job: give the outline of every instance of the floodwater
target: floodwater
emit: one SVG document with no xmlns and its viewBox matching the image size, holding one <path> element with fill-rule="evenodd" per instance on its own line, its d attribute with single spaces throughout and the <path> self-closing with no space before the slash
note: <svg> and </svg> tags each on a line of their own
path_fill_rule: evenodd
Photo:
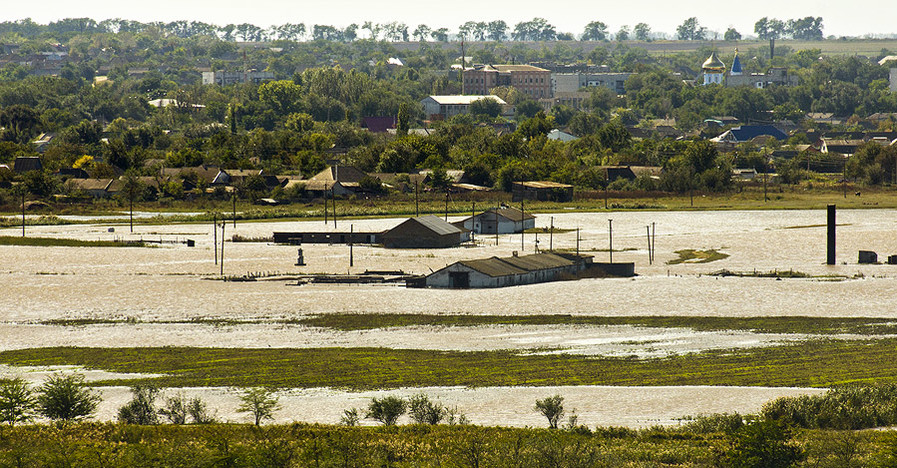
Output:
<svg viewBox="0 0 897 468">
<path fill-rule="evenodd" d="M 762 346 L 805 337 L 791 335 L 762 335 L 745 332 L 700 332 L 684 329 L 570 326 L 530 327 L 495 326 L 471 328 L 429 327 L 342 332 L 279 324 L 278 320 L 328 313 L 525 314 L 743 316 L 896 317 L 897 265 L 857 265 L 857 250 L 876 250 L 881 261 L 897 251 L 897 210 L 843 210 L 838 213 L 837 265 L 825 266 L 825 209 L 800 211 L 642 212 L 537 214 L 537 227 L 554 226 L 575 231 L 538 237 L 540 248 L 576 249 L 578 227 L 580 251 L 593 254 L 597 261 L 608 261 L 609 219 L 613 219 L 613 261 L 634 261 L 638 277 L 630 279 L 592 279 L 489 290 L 419 290 L 390 285 L 292 285 L 283 280 L 234 283 L 214 280 L 222 268 L 214 263 L 213 227 L 202 224 L 156 226 L 138 225 L 130 235 L 127 225 L 96 224 L 28 227 L 28 235 L 92 240 L 143 239 L 164 241 L 153 248 L 80 248 L 0 247 L 0 350 L 37 346 L 157 346 L 178 345 L 247 347 L 382 346 L 394 348 L 478 350 L 483 349 L 558 350 L 582 354 L 657 356 L 708 349 Z M 350 249 L 344 245 L 303 245 L 307 267 L 295 267 L 297 247 L 256 243 L 225 243 L 225 275 L 256 273 L 362 272 L 366 269 L 427 273 L 457 260 L 511 255 L 513 251 L 533 252 L 535 236 L 528 234 L 522 240 L 519 234 L 477 238 L 477 246 L 442 250 L 390 250 L 368 246 L 353 247 L 354 267 L 349 267 Z M 682 388 L 683 413 L 674 416 L 653 398 L 659 389 L 606 388 L 597 393 L 629 402 L 645 414 L 611 418 L 594 416 L 596 421 L 632 422 L 727 410 L 708 401 L 737 410 L 725 390 Z M 316 222 L 267 222 L 226 224 L 225 236 L 266 237 L 275 231 L 334 230 L 333 225 Z M 808 279 L 719 278 L 705 275 L 723 269 L 734 271 L 794 270 L 816 275 L 838 275 L 851 278 L 843 281 Z M 475 412 L 495 414 L 497 424 L 531 424 L 528 402 L 519 417 L 506 414 L 505 398 L 477 396 L 486 403 Z M 666 264 L 682 249 L 717 249 L 730 257 L 707 264 Z M 402 222 L 400 218 L 339 221 L 339 230 L 382 230 Z M 47 325 L 46 321 L 89 318 L 122 322 L 73 327 Z M 795 389 L 767 389 L 744 399 L 755 409 L 763 401 Z M 180 323 L 194 319 L 238 319 L 254 322 L 229 326 Z M 646 226 L 655 223 L 656 262 L 648 265 Z M 497 395 L 518 395 L 531 401 L 533 396 L 520 389 L 491 389 Z M 0 229 L 0 235 L 19 235 L 20 229 Z M 446 400 L 452 395 L 469 390 L 447 389 Z M 593 387 L 563 390 L 571 395 Z M 185 239 L 196 240 L 196 248 L 182 244 Z M 595 412 L 613 406 L 596 403 Z M 688 398 L 687 394 L 717 396 Z"/>
</svg>

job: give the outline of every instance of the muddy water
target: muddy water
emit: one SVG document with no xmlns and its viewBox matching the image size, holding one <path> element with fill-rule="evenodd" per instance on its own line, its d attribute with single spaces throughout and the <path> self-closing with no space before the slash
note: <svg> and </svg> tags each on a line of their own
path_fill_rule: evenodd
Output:
<svg viewBox="0 0 897 468">
<path fill-rule="evenodd" d="M 608 219 L 613 219 L 614 261 L 635 261 L 638 278 L 563 282 L 493 290 L 446 291 L 409 289 L 393 286 L 290 286 L 282 280 L 232 284 L 211 280 L 220 270 L 213 262 L 212 228 L 207 225 L 137 226 L 133 235 L 122 225 L 47 226 L 28 228 L 29 235 L 93 240 L 138 239 L 173 241 L 196 240 L 196 248 L 166 242 L 154 248 L 68 248 L 0 247 L 0 349 L 55 345 L 116 346 L 198 345 L 205 346 L 379 346 L 435 349 L 529 349 L 555 346 L 577 353 L 645 356 L 737 346 L 758 346 L 796 337 L 760 336 L 748 333 L 699 333 L 688 330 L 644 330 L 633 327 L 486 327 L 466 330 L 425 328 L 342 333 L 273 324 L 264 321 L 321 313 L 362 312 L 505 314 L 545 314 L 769 316 L 805 315 L 830 317 L 849 316 L 896 317 L 897 265 L 856 265 L 857 250 L 876 250 L 882 259 L 897 251 L 897 210 L 845 210 L 838 213 L 838 266 L 825 266 L 825 210 L 808 211 L 712 212 L 562 213 L 538 216 L 537 226 L 548 226 L 553 215 L 555 227 L 580 229 L 579 249 L 607 261 Z M 478 238 L 477 246 L 436 251 L 390 250 L 367 246 L 354 247 L 355 267 L 349 268 L 348 246 L 303 245 L 308 266 L 295 267 L 296 247 L 253 243 L 226 243 L 225 274 L 336 272 L 394 269 L 423 274 L 457 260 L 533 251 L 535 236 L 512 236 Z M 703 275 L 722 269 L 737 271 L 795 270 L 817 275 L 861 276 L 844 282 L 710 277 Z M 334 230 L 320 222 L 239 223 L 227 226 L 225 234 L 258 237 L 285 230 Z M 605 393 L 634 403 L 647 414 L 620 421 L 675 417 L 652 397 L 657 389 L 604 389 Z M 682 399 L 697 402 L 686 414 L 716 410 L 715 401 L 734 410 L 725 390 L 699 390 L 717 396 L 697 399 L 694 389 L 681 389 Z M 731 256 L 713 263 L 668 265 L 680 249 L 716 249 Z M 230 327 L 152 323 L 160 321 L 183 321 L 193 318 L 232 318 L 258 320 L 262 323 Z M 46 326 L 41 321 L 74 318 L 124 319 L 134 323 L 80 327 Z M 541 247 L 576 249 L 576 232 L 539 237 Z M 351 221 L 356 231 L 385 229 L 400 223 L 400 219 Z M 645 225 L 656 223 L 656 263 L 649 266 Z M 485 412 L 499 415 L 510 409 L 487 396 L 478 396 Z M 538 424 L 521 415 L 506 424 Z M 777 391 L 746 401 L 763 402 Z M 17 229 L 5 229 L 1 235 L 17 235 Z M 340 230 L 347 230 L 350 223 L 339 221 Z M 502 395 L 512 390 L 493 390 Z"/>
</svg>

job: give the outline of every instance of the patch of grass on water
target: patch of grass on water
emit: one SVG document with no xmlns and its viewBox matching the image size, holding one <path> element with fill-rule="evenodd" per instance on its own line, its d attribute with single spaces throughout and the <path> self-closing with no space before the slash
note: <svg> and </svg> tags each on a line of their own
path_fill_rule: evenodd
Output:
<svg viewBox="0 0 897 468">
<path fill-rule="evenodd" d="M 491 315 L 383 314 L 323 314 L 295 320 L 300 324 L 349 331 L 393 327 L 422 326 L 540 325 L 590 325 L 599 326 L 622 325 L 663 328 L 688 328 L 700 331 L 745 330 L 760 333 L 793 334 L 849 334 L 876 335 L 897 334 L 897 323 L 880 318 L 831 318 L 796 316 L 774 317 L 711 317 L 689 316 L 631 316 L 615 317 L 570 315 L 564 314 L 515 316 Z"/>
<path fill-rule="evenodd" d="M 600 358 L 571 355 L 523 355 L 510 351 L 485 351 L 473 352 L 369 348 L 258 349 L 162 347 L 158 348 L 79 348 L 63 347 L 14 350 L 0 353 L 0 362 L 16 366 L 75 365 L 116 372 L 163 373 L 166 377 L 135 380 L 105 380 L 94 385 L 130 385 L 149 382 L 166 387 L 204 386 L 270 386 L 286 388 L 328 387 L 358 389 L 440 386 L 544 386 L 567 385 L 659 386 L 674 385 L 761 386 L 795 386 L 826 387 L 840 384 L 897 382 L 897 339 L 862 341 L 819 340 L 777 347 L 703 352 L 660 359 Z"/>
<path fill-rule="evenodd" d="M 729 254 L 722 253 L 714 249 L 704 250 L 685 249 L 676 251 L 674 252 L 679 255 L 679 258 L 668 261 L 667 264 L 671 265 L 685 263 L 707 263 L 728 258 Z"/>
<path fill-rule="evenodd" d="M 8 236 L 0 236 L 0 246 L 28 246 L 51 247 L 143 247 L 147 246 L 143 242 L 133 241 L 96 241 L 56 238 L 28 237 Z"/>
<path fill-rule="evenodd" d="M 832 318 L 797 316 L 773 317 L 632 316 L 615 317 L 571 315 L 565 314 L 514 316 L 494 315 L 382 314 L 347 313 L 343 314 L 325 314 L 298 318 L 244 319 L 201 317 L 179 320 L 143 321 L 133 317 L 115 318 L 67 318 L 44 320 L 36 323 L 44 325 L 63 326 L 117 325 L 142 323 L 163 324 L 193 324 L 219 327 L 260 324 L 287 325 L 299 325 L 347 331 L 367 330 L 381 328 L 424 326 L 469 327 L 496 325 L 515 325 L 544 326 L 559 325 L 614 326 L 624 325 L 655 328 L 687 328 L 699 331 L 714 331 L 739 330 L 760 333 L 828 335 L 839 334 L 854 334 L 871 336 L 897 334 L 897 323 L 881 318 Z"/>
</svg>

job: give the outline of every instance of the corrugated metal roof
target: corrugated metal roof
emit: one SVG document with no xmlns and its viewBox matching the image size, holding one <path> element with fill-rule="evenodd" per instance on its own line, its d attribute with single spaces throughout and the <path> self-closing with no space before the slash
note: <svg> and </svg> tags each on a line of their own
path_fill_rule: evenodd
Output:
<svg viewBox="0 0 897 468">
<path fill-rule="evenodd" d="M 494 257 L 478 260 L 470 260 L 458 262 L 481 273 L 492 277 L 496 277 L 523 274 L 534 271 L 564 267 L 572 265 L 574 261 L 559 255 L 548 253 L 542 253 L 523 256 L 498 258 Z"/>
<path fill-rule="evenodd" d="M 565 184 L 548 181 L 527 181 L 523 182 L 514 182 L 515 185 L 518 184 L 524 187 L 531 188 L 564 188 L 564 189 L 574 187 L 571 185 Z"/>
<path fill-rule="evenodd" d="M 462 230 L 438 217 L 431 215 L 423 216 L 409 219 L 409 221 L 413 221 L 418 223 L 428 229 L 439 235 L 446 235 L 460 233 Z"/>
<path fill-rule="evenodd" d="M 495 277 L 508 276 L 518 274 L 524 274 L 528 271 L 516 267 L 508 263 L 497 257 L 491 257 L 491 258 L 475 260 L 461 261 L 460 263 L 474 270 L 491 277 Z"/>
<path fill-rule="evenodd" d="M 485 212 L 480 214 L 480 216 L 492 216 L 494 213 L 507 219 L 515 222 L 519 222 L 523 219 L 533 219 L 536 217 L 531 214 L 522 212 L 521 210 L 511 207 L 505 207 L 501 208 L 493 208 Z"/>
</svg>

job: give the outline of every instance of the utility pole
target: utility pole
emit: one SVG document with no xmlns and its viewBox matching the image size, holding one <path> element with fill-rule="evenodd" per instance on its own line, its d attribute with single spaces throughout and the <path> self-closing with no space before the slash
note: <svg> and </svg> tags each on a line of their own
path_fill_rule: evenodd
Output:
<svg viewBox="0 0 897 468">
<path fill-rule="evenodd" d="M 325 182 L 323 195 L 324 207 L 324 216 L 325 226 L 327 226 L 329 222 L 328 219 L 328 207 L 327 196 L 328 190 Z"/>
<path fill-rule="evenodd" d="M 25 204 L 26 200 L 27 190 L 23 185 L 21 190 L 22 196 L 22 237 L 24 238 L 26 235 L 26 208 Z"/>
<path fill-rule="evenodd" d="M 609 169 L 605 168 L 605 173 L 604 190 L 605 194 L 604 201 L 604 207 L 606 211 L 608 208 L 608 199 L 609 181 L 608 170 Z"/>
<path fill-rule="evenodd" d="M 472 203 L 471 230 L 471 242 L 475 244 L 474 233 L 475 235 L 476 218 L 475 201 L 473 201 Z"/>
<path fill-rule="evenodd" d="M 608 219 L 609 225 L 609 262 L 613 264 L 613 238 L 612 219 Z"/>
<path fill-rule="evenodd" d="M 233 199 L 233 227 L 236 228 L 236 196 L 237 194 L 236 189 L 233 194 L 232 201 Z"/>
<path fill-rule="evenodd" d="M 580 229 L 577 225 L 576 234 L 576 255 L 579 256 L 580 252 Z"/>
<path fill-rule="evenodd" d="M 217 229 L 218 228 L 217 221 L 217 213 L 213 213 L 213 235 L 214 255 L 215 259 L 214 260 L 214 264 L 217 265 L 218 263 L 218 252 Z"/>
<path fill-rule="evenodd" d="M 220 270 L 220 274 L 223 278 L 224 260 L 225 232 L 226 222 L 224 219 L 221 226 L 222 231 L 221 242 L 221 255 Z"/>
<path fill-rule="evenodd" d="M 331 200 L 332 216 L 334 224 L 334 229 L 337 229 L 337 215 L 336 211 L 335 188 L 335 183 L 331 188 Z"/>
<path fill-rule="evenodd" d="M 497 206 L 494 212 L 494 218 L 495 240 L 495 245 L 498 246 L 499 242 L 499 236 L 498 215 L 498 208 Z"/>
<path fill-rule="evenodd" d="M 415 216 L 418 217 L 420 216 L 419 205 L 419 181 L 416 180 L 415 183 Z"/>
<path fill-rule="evenodd" d="M 521 252 L 522 254 L 525 250 L 525 236 L 524 213 L 524 202 L 521 198 L 521 205 L 520 209 L 521 213 Z"/>
<path fill-rule="evenodd" d="M 352 240 L 354 231 L 354 224 L 351 224 L 350 227 L 349 250 L 350 248 L 350 261 L 349 266 L 352 267 L 354 266 L 353 244 Z"/>
<path fill-rule="evenodd" d="M 449 195 L 448 191 L 446 191 L 445 196 L 445 220 L 447 223 L 448 213 L 448 209 Z"/>
<path fill-rule="evenodd" d="M 649 261 L 649 265 L 653 264 L 653 261 L 651 247 L 651 239 L 650 226 L 646 226 L 647 245 L 648 249 Z"/>
<path fill-rule="evenodd" d="M 554 230 L 553 217 L 554 216 L 550 217 L 550 234 L 549 251 L 553 252 L 553 232 Z"/>
</svg>

